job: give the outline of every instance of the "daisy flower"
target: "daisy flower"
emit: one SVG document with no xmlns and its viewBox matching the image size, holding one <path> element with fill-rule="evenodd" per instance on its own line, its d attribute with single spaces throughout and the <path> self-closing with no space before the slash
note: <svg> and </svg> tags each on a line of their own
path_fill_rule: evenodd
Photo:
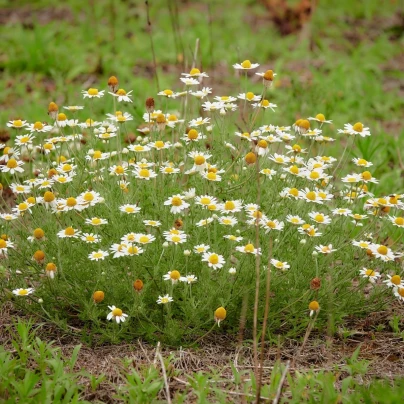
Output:
<svg viewBox="0 0 404 404">
<path fill-rule="evenodd" d="M 166 175 L 177 174 L 180 172 L 180 169 L 172 166 L 170 165 L 164 167 L 160 167 L 160 172 Z"/>
<path fill-rule="evenodd" d="M 161 150 L 170 148 L 172 145 L 169 141 L 165 142 L 161 140 L 158 140 L 154 142 L 148 144 L 148 146 L 153 148 L 157 150 Z"/>
<path fill-rule="evenodd" d="M 186 77 L 210 77 L 204 72 L 200 72 L 200 70 L 196 68 L 192 68 L 190 72 L 188 73 L 182 73 L 180 74 Z"/>
<path fill-rule="evenodd" d="M 171 242 L 177 245 L 177 244 L 181 244 L 186 242 L 187 240 L 187 235 L 183 233 L 179 233 L 181 234 L 170 234 L 165 236 L 165 240 L 168 242 Z"/>
<path fill-rule="evenodd" d="M 62 230 L 60 230 L 57 234 L 58 237 L 63 238 L 78 238 L 80 235 L 80 231 L 77 230 L 72 227 L 67 227 L 66 229 Z"/>
<path fill-rule="evenodd" d="M 313 314 L 318 312 L 320 309 L 319 303 L 317 301 L 313 301 L 309 303 L 310 316 L 311 318 Z"/>
<path fill-rule="evenodd" d="M 154 235 L 148 234 L 136 233 L 134 236 L 134 242 L 138 243 L 143 245 L 151 243 L 156 239 Z M 126 240 L 130 241 L 128 236 L 128 239 Z"/>
<path fill-rule="evenodd" d="M 104 94 L 105 90 L 99 91 L 98 89 L 92 88 L 87 89 L 89 90 L 82 90 L 83 98 L 100 98 L 104 96 Z"/>
<path fill-rule="evenodd" d="M 140 247 L 136 246 L 132 244 L 128 246 L 127 246 L 125 251 L 125 255 L 130 256 L 139 255 L 143 253 L 145 251 Z"/>
<path fill-rule="evenodd" d="M 207 252 L 210 248 L 210 246 L 203 244 L 198 245 L 194 246 L 194 251 L 199 254 L 202 254 Z"/>
<path fill-rule="evenodd" d="M 93 261 L 95 260 L 96 261 L 103 260 L 110 254 L 106 251 L 99 250 L 97 251 L 91 252 L 88 256 L 89 259 Z"/>
<path fill-rule="evenodd" d="M 128 150 L 135 152 L 147 152 L 151 150 L 151 147 L 146 145 L 136 144 L 132 144 L 127 146 Z"/>
<path fill-rule="evenodd" d="M 206 219 L 202 219 L 196 223 L 196 226 L 199 227 L 207 226 L 208 224 L 212 223 L 214 219 L 212 218 L 208 218 Z"/>
<path fill-rule="evenodd" d="M 223 256 L 212 252 L 205 252 L 204 254 L 203 252 L 202 262 L 207 262 L 209 267 L 214 269 L 218 269 L 222 268 L 225 263 Z"/>
<path fill-rule="evenodd" d="M 143 220 L 144 225 L 147 226 L 155 227 L 159 227 L 161 226 L 161 222 L 160 221 L 152 220 Z"/>
<path fill-rule="evenodd" d="M 382 275 L 378 272 L 372 269 L 369 269 L 364 267 L 361 271 L 360 269 L 360 275 L 365 278 L 368 278 L 371 283 L 375 283 L 381 276 Z"/>
<path fill-rule="evenodd" d="M 21 167 L 25 164 L 24 163 L 23 161 L 18 161 L 13 158 L 9 158 L 6 164 L 7 165 L 1 165 L 0 168 L 2 172 L 7 172 L 11 174 L 12 175 L 16 173 L 20 173 L 24 172 L 24 169 Z"/>
<path fill-rule="evenodd" d="M 16 128 L 14 129 L 19 129 L 28 125 L 26 120 L 22 120 L 18 119 L 16 120 L 10 121 L 7 123 L 7 127 Z"/>
<path fill-rule="evenodd" d="M 35 291 L 34 290 L 33 288 L 29 288 L 23 289 L 24 288 L 20 288 L 12 291 L 13 294 L 17 296 L 26 296 L 31 294 Z"/>
<path fill-rule="evenodd" d="M 310 218 L 317 223 L 322 224 L 330 224 L 331 222 L 331 218 L 328 216 L 322 213 L 318 212 L 310 212 L 309 215 Z"/>
<path fill-rule="evenodd" d="M 330 124 L 332 123 L 332 120 L 326 120 L 324 114 L 320 113 L 315 116 L 316 117 L 312 117 L 306 118 L 310 121 L 316 121 L 320 123 L 321 124 L 327 123 Z"/>
<path fill-rule="evenodd" d="M 278 269 L 279 269 L 284 271 L 290 268 L 290 265 L 286 262 L 282 262 L 275 259 L 271 259 L 270 261 L 272 265 Z"/>
<path fill-rule="evenodd" d="M 308 224 L 304 224 L 304 225 L 298 228 L 298 232 L 303 235 L 306 235 L 310 237 L 318 237 L 322 235 L 322 233 L 318 232 L 318 231 L 315 226 L 312 226 Z"/>
<path fill-rule="evenodd" d="M 362 158 L 353 158 L 352 160 L 354 164 L 360 167 L 369 167 L 373 165 L 373 163 L 369 162 L 366 160 Z"/>
<path fill-rule="evenodd" d="M 255 94 L 251 92 L 246 92 L 248 93 L 243 93 L 239 94 L 237 98 L 250 102 L 255 102 L 260 101 L 261 97 L 260 95 L 255 95 Z"/>
<path fill-rule="evenodd" d="M 125 256 L 127 256 L 127 244 L 123 243 L 119 243 L 121 244 L 113 244 L 110 248 L 113 254 L 113 258 L 119 258 Z"/>
<path fill-rule="evenodd" d="M 333 215 L 346 216 L 350 215 L 352 212 L 352 210 L 345 208 L 337 208 L 331 211 Z"/>
<path fill-rule="evenodd" d="M 170 89 L 165 89 L 167 90 L 160 91 L 160 92 L 156 94 L 159 95 L 169 98 L 173 98 L 173 99 L 177 97 L 178 95 L 179 94 L 174 92 Z"/>
<path fill-rule="evenodd" d="M 337 249 L 333 249 L 331 244 L 325 246 L 320 244 L 319 246 L 315 246 L 315 250 L 323 254 L 330 254 L 332 252 L 337 251 Z"/>
<path fill-rule="evenodd" d="M 173 302 L 174 299 L 170 296 L 167 294 L 163 296 L 159 296 L 156 302 L 158 303 L 156 304 L 165 304 Z"/>
<path fill-rule="evenodd" d="M 208 179 L 206 180 L 218 182 L 221 181 L 222 177 L 215 172 L 206 172 L 202 173 L 203 178 Z"/>
<path fill-rule="evenodd" d="M 273 230 L 282 231 L 284 227 L 284 223 L 277 220 L 276 219 L 272 220 L 269 219 L 265 217 L 264 216 L 260 222 L 260 225 L 266 230 L 265 233 L 267 233 Z"/>
<path fill-rule="evenodd" d="M 63 108 L 70 111 L 71 112 L 76 112 L 80 110 L 84 109 L 84 106 L 64 106 Z"/>
<path fill-rule="evenodd" d="M 164 203 L 165 206 L 171 206 L 170 212 L 174 214 L 179 213 L 190 206 L 183 198 L 181 194 L 176 194 L 171 197 L 166 201 Z"/>
<path fill-rule="evenodd" d="M 140 212 L 141 208 L 136 205 L 132 204 L 127 204 L 120 206 L 119 209 L 122 212 L 129 214 L 135 214 Z"/>
<path fill-rule="evenodd" d="M 232 226 L 232 227 L 238 223 L 237 219 L 235 217 L 229 216 L 222 216 L 218 218 L 218 220 L 219 224 L 228 226 Z"/>
<path fill-rule="evenodd" d="M 189 157 L 193 158 L 194 162 L 194 164 L 191 170 L 192 171 L 202 172 L 203 171 L 207 168 L 207 160 L 213 156 L 211 154 L 197 151 L 193 151 L 189 153 L 188 154 Z"/>
<path fill-rule="evenodd" d="M 261 253 L 261 249 L 259 248 L 260 249 L 255 248 L 253 244 L 249 243 L 244 246 L 236 246 L 235 249 L 240 252 L 247 254 L 260 255 Z"/>
<path fill-rule="evenodd" d="M 273 175 L 277 174 L 276 173 L 276 171 L 272 169 L 266 168 L 261 170 L 260 169 L 260 173 L 266 176 L 267 178 L 272 179 Z"/>
<path fill-rule="evenodd" d="M 127 92 L 123 89 L 118 89 L 115 93 L 113 92 L 109 92 L 109 94 L 114 95 L 112 96 L 117 97 L 117 101 L 120 102 L 124 101 L 127 102 L 132 102 L 131 97 L 132 90 L 128 92 Z"/>
<path fill-rule="evenodd" d="M 296 215 L 287 215 L 285 220 L 294 225 L 301 225 L 305 223 L 305 222 L 300 216 Z"/>
<path fill-rule="evenodd" d="M 108 224 L 108 220 L 96 217 L 92 217 L 94 218 L 88 218 L 85 220 L 85 224 L 89 224 L 94 226 L 98 226 L 106 224 Z"/>
<path fill-rule="evenodd" d="M 223 237 L 229 240 L 239 242 L 243 240 L 243 237 L 239 236 L 231 235 L 224 235 Z"/>
<path fill-rule="evenodd" d="M 399 227 L 404 228 L 404 219 L 403 217 L 399 217 L 389 216 L 389 219 L 393 225 Z"/>
<path fill-rule="evenodd" d="M 172 284 L 175 284 L 180 280 L 181 276 L 179 271 L 175 270 L 171 271 L 170 270 L 167 274 L 163 275 L 163 279 L 166 280 L 171 280 Z"/>
<path fill-rule="evenodd" d="M 388 247 L 383 245 L 377 244 L 371 244 L 369 248 L 373 254 L 373 255 L 382 260 L 385 262 L 392 261 L 396 258 L 392 250 Z"/>
<path fill-rule="evenodd" d="M 239 63 L 234 64 L 233 67 L 234 68 L 238 70 L 248 70 L 257 68 L 260 65 L 257 63 L 251 63 L 250 60 L 244 60 L 243 62 L 239 64 Z"/>
<path fill-rule="evenodd" d="M 252 106 L 255 108 L 261 108 L 265 109 L 269 108 L 273 111 L 275 112 L 274 108 L 277 108 L 277 105 L 268 101 L 267 99 L 263 99 L 263 100 L 257 103 L 253 103 Z"/>
<path fill-rule="evenodd" d="M 267 158 L 269 158 L 269 160 L 273 161 L 278 164 L 286 164 L 290 162 L 290 158 L 286 156 L 275 153 L 273 154 L 275 155 L 271 155 Z"/>
<path fill-rule="evenodd" d="M 50 125 L 44 124 L 42 122 L 38 121 L 30 125 L 29 123 L 25 129 L 31 132 L 40 132 L 45 133 L 43 132 L 48 132 L 54 128 Z"/>
<path fill-rule="evenodd" d="M 396 297 L 402 302 L 404 302 L 404 287 L 396 287 L 398 288 L 394 288 L 393 292 Z"/>
<path fill-rule="evenodd" d="M 123 311 L 121 309 L 114 306 L 108 306 L 108 307 L 111 311 L 107 316 L 107 320 L 111 320 L 116 321 L 117 324 L 125 322 L 125 321 L 128 316 L 127 314 L 123 313 Z"/>
<path fill-rule="evenodd" d="M 209 124 L 210 122 L 210 118 L 205 118 L 199 117 L 199 118 L 191 120 L 188 125 L 192 128 L 193 127 L 197 127 L 203 125 Z"/>
<path fill-rule="evenodd" d="M 221 209 L 222 213 L 233 213 L 240 212 L 242 209 L 243 205 L 243 201 L 241 200 L 227 200 L 223 205 L 222 203 Z"/>
<path fill-rule="evenodd" d="M 200 84 L 199 80 L 195 79 L 191 77 L 186 77 L 184 78 L 180 78 L 181 81 L 187 86 L 199 85 Z"/>
<path fill-rule="evenodd" d="M 91 233 L 83 233 L 80 238 L 83 241 L 87 243 L 98 243 L 102 240 L 101 239 L 98 235 Z"/>
<path fill-rule="evenodd" d="M 150 170 L 146 168 L 142 168 L 136 167 L 134 172 L 133 172 L 136 178 L 144 180 L 148 180 L 147 181 L 153 178 L 157 177 L 157 173 L 156 173 L 152 170 Z"/>
<path fill-rule="evenodd" d="M 3 254 L 7 255 L 7 249 L 10 248 L 14 248 L 14 244 L 11 241 L 0 238 L 0 252 L 5 253 Z"/>
<path fill-rule="evenodd" d="M 356 135 L 358 135 L 362 137 L 370 136 L 371 134 L 368 127 L 364 127 L 364 125 L 360 122 L 358 122 L 353 125 L 349 124 L 349 123 L 344 125 L 344 129 L 343 130 L 339 129 L 337 133 L 342 133 L 355 136 Z"/>
<path fill-rule="evenodd" d="M 359 247 L 363 249 L 369 249 L 372 243 L 367 241 L 361 240 L 359 241 L 353 240 L 352 243 L 353 246 Z"/>
<path fill-rule="evenodd" d="M 184 277 L 180 277 L 180 281 L 183 282 L 185 282 L 189 284 L 192 284 L 198 281 L 196 280 L 198 279 L 195 275 L 187 275 Z"/>
<path fill-rule="evenodd" d="M 396 274 L 394 275 L 387 275 L 388 280 L 386 280 L 382 282 L 386 284 L 386 286 L 395 288 L 400 287 L 404 287 L 404 280 L 400 277 L 401 276 Z"/>
</svg>

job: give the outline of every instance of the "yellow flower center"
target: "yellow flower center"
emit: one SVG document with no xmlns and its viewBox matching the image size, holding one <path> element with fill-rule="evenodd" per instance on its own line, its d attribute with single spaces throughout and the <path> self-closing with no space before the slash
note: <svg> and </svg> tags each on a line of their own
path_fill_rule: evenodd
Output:
<svg viewBox="0 0 404 404">
<path fill-rule="evenodd" d="M 301 221 L 297 218 L 291 218 L 291 223 L 296 224 L 297 224 Z"/>
<path fill-rule="evenodd" d="M 28 294 L 28 290 L 27 289 L 23 289 L 19 291 L 18 294 L 21 295 L 27 295 Z"/>
<path fill-rule="evenodd" d="M 44 197 L 44 201 L 49 203 L 50 202 L 54 201 L 55 200 L 55 196 L 52 192 L 48 191 L 46 193 L 45 191 Z"/>
<path fill-rule="evenodd" d="M 180 272 L 176 270 L 174 270 L 170 272 L 170 278 L 173 280 L 178 280 L 180 277 Z"/>
<path fill-rule="evenodd" d="M 264 107 L 268 107 L 269 105 L 269 101 L 266 99 L 265 99 L 261 101 L 261 106 Z"/>
<path fill-rule="evenodd" d="M 320 176 L 319 172 L 315 171 L 310 172 L 310 175 L 309 175 L 311 179 L 318 179 Z"/>
<path fill-rule="evenodd" d="M 306 194 L 306 198 L 312 201 L 316 200 L 316 193 L 313 191 L 311 191 Z"/>
<path fill-rule="evenodd" d="M 5 248 L 7 247 L 7 243 L 4 239 L 0 239 L 0 248 L 3 249 L 1 248 Z"/>
<path fill-rule="evenodd" d="M 163 91 L 166 96 L 170 96 L 173 95 L 173 91 L 169 89 L 167 89 Z"/>
<path fill-rule="evenodd" d="M 38 228 L 34 230 L 33 234 L 36 239 L 40 239 L 44 237 L 44 231 L 40 228 Z"/>
<path fill-rule="evenodd" d="M 123 167 L 121 166 L 117 166 L 114 171 L 115 171 L 116 174 L 124 174 L 125 171 Z"/>
<path fill-rule="evenodd" d="M 93 236 L 86 236 L 86 241 L 93 242 L 95 241 L 95 237 Z"/>
<path fill-rule="evenodd" d="M 91 221 L 93 225 L 99 225 L 101 223 L 101 219 L 99 218 L 93 218 Z"/>
<path fill-rule="evenodd" d="M 377 252 L 382 255 L 387 255 L 388 251 L 388 248 L 386 246 L 382 245 L 377 248 Z"/>
<path fill-rule="evenodd" d="M 287 192 L 291 195 L 296 197 L 298 196 L 298 192 L 299 192 L 297 188 L 292 188 Z"/>
<path fill-rule="evenodd" d="M 204 205 L 209 205 L 211 201 L 211 199 L 206 197 L 202 197 L 200 200 L 200 203 Z"/>
<path fill-rule="evenodd" d="M 209 258 L 209 261 L 210 263 L 215 265 L 216 264 L 219 262 L 219 256 L 216 254 L 211 254 Z"/>
<path fill-rule="evenodd" d="M 197 139 L 198 137 L 198 133 L 195 129 L 191 129 L 188 133 L 187 135 L 188 139 L 193 140 Z"/>
<path fill-rule="evenodd" d="M 250 102 L 254 97 L 255 96 L 254 93 L 250 92 L 247 92 L 245 96 L 247 100 L 248 99 Z"/>
<path fill-rule="evenodd" d="M 373 276 L 375 275 L 375 271 L 371 269 L 367 269 L 366 272 L 365 272 L 367 276 Z"/>
<path fill-rule="evenodd" d="M 165 143 L 164 142 L 159 140 L 160 141 L 156 141 L 155 143 L 155 147 L 159 148 L 163 148 L 165 145 Z"/>
<path fill-rule="evenodd" d="M 265 149 L 268 147 L 268 143 L 264 140 L 262 139 L 258 141 L 257 145 L 262 148 L 266 148 Z"/>
<path fill-rule="evenodd" d="M 253 244 L 248 244 L 244 247 L 244 251 L 247 253 L 252 253 L 254 252 L 254 248 Z"/>
<path fill-rule="evenodd" d="M 65 235 L 69 236 L 73 236 L 75 234 L 75 230 L 71 227 L 67 227 L 69 228 L 66 228 L 64 232 L 65 234 Z"/>
<path fill-rule="evenodd" d="M 88 89 L 88 94 L 92 96 L 98 95 L 99 91 L 98 93 L 98 89 L 93 88 L 89 88 L 91 89 Z"/>
<path fill-rule="evenodd" d="M 7 167 L 11 169 L 15 168 L 19 165 L 18 164 L 16 160 L 12 158 L 13 159 L 9 159 L 7 163 Z"/>
<path fill-rule="evenodd" d="M 148 243 L 150 240 L 151 239 L 147 236 L 142 236 L 139 238 L 139 242 L 143 244 L 146 243 Z"/>
<path fill-rule="evenodd" d="M 276 228 L 276 223 L 272 221 L 268 221 L 266 224 L 267 226 L 273 229 Z"/>
<path fill-rule="evenodd" d="M 174 206 L 181 206 L 182 204 L 182 199 L 179 197 L 176 196 L 172 198 L 171 203 Z"/>
<path fill-rule="evenodd" d="M 139 176 L 145 178 L 151 177 L 150 176 L 150 171 L 147 169 L 141 169 L 139 172 Z"/>
<path fill-rule="evenodd" d="M 320 121 L 323 122 L 325 121 L 325 116 L 322 114 L 320 113 L 316 115 L 315 118 Z"/>
<path fill-rule="evenodd" d="M 216 180 L 217 176 L 216 173 L 212 172 L 210 172 L 207 174 L 207 178 L 210 180 Z"/>
<path fill-rule="evenodd" d="M 353 130 L 357 132 L 362 132 L 363 130 L 363 124 L 360 122 L 358 122 L 353 125 Z"/>
<path fill-rule="evenodd" d="M 29 136 L 25 136 L 19 139 L 20 143 L 23 143 L 24 144 L 30 141 L 30 137 Z"/>
<path fill-rule="evenodd" d="M 118 317 L 122 316 L 123 312 L 120 308 L 116 308 L 112 310 L 112 312 L 113 316 Z"/>
<path fill-rule="evenodd" d="M 394 221 L 394 223 L 400 226 L 403 226 L 404 224 L 404 218 L 402 217 L 396 217 Z"/>
<path fill-rule="evenodd" d="M 139 251 L 138 247 L 134 246 L 129 246 L 127 250 L 128 253 L 134 255 L 134 254 L 138 254 L 138 250 Z"/>
<path fill-rule="evenodd" d="M 250 138 L 250 134 L 248 132 L 244 132 L 243 134 L 242 132 L 242 137 L 249 138 Z"/>
<path fill-rule="evenodd" d="M 404 298 L 404 288 L 398 288 L 398 290 L 397 291 L 400 296 Z"/>
<path fill-rule="evenodd" d="M 88 192 L 89 193 L 85 193 L 83 197 L 83 198 L 86 202 L 90 202 L 93 201 L 94 197 L 92 193 Z"/>
<path fill-rule="evenodd" d="M 271 70 L 267 70 L 264 75 L 263 78 L 268 81 L 273 81 L 274 75 L 273 71 Z"/>
<path fill-rule="evenodd" d="M 241 64 L 242 67 L 248 69 L 249 67 L 250 69 L 252 65 L 250 61 L 250 60 L 244 60 Z"/>
<path fill-rule="evenodd" d="M 364 159 L 359 159 L 357 162 L 358 165 L 365 166 L 367 165 L 367 161 Z"/>
<path fill-rule="evenodd" d="M 314 220 L 321 223 L 324 222 L 324 216 L 321 214 L 317 214 L 314 218 Z"/>
<path fill-rule="evenodd" d="M 14 120 L 13 122 L 13 126 L 18 127 L 22 127 L 23 123 L 21 120 Z"/>
<path fill-rule="evenodd" d="M 36 130 L 42 130 L 43 128 L 43 124 L 39 121 L 38 121 L 34 123 L 33 128 Z"/>
<path fill-rule="evenodd" d="M 57 117 L 57 120 L 60 121 L 64 121 L 68 118 L 67 117 L 64 113 L 59 113 Z"/>
<path fill-rule="evenodd" d="M 171 241 L 176 243 L 181 241 L 181 238 L 180 237 L 175 235 L 174 237 L 173 235 Z"/>
<path fill-rule="evenodd" d="M 57 268 L 55 264 L 53 263 L 48 263 L 46 267 L 46 271 L 53 272 L 55 272 Z"/>
<path fill-rule="evenodd" d="M 120 89 L 115 93 L 121 96 L 125 96 L 127 94 L 125 90 L 124 89 Z"/>
<path fill-rule="evenodd" d="M 35 204 L 36 202 L 36 198 L 31 196 L 32 197 L 28 197 L 27 200 L 27 202 L 31 204 Z"/>
<path fill-rule="evenodd" d="M 301 120 L 299 124 L 300 127 L 306 130 L 308 130 L 310 127 L 310 122 L 307 120 Z"/>
<path fill-rule="evenodd" d="M 225 319 L 227 314 L 225 309 L 223 307 L 219 307 L 219 308 L 215 310 L 214 316 L 216 319 L 221 321 Z"/>
<path fill-rule="evenodd" d="M 200 155 L 199 155 L 194 158 L 194 161 L 196 165 L 201 165 L 205 163 L 206 161 L 205 157 Z"/>
<path fill-rule="evenodd" d="M 192 68 L 189 74 L 192 75 L 196 75 L 200 74 L 200 70 L 196 68 Z"/>
<path fill-rule="evenodd" d="M 401 277 L 398 275 L 393 275 L 390 280 L 391 280 L 391 284 L 392 283 L 395 285 L 400 285 L 401 281 Z"/>
<path fill-rule="evenodd" d="M 362 178 L 365 180 L 370 180 L 372 178 L 372 174 L 368 171 L 366 171 L 362 173 Z"/>
<path fill-rule="evenodd" d="M 235 209 L 236 206 L 234 202 L 232 201 L 227 201 L 224 206 L 225 210 L 231 210 Z"/>
<path fill-rule="evenodd" d="M 320 307 L 318 302 L 317 301 L 313 301 L 311 302 L 310 302 L 309 306 L 309 310 L 317 311 L 319 308 Z"/>
<path fill-rule="evenodd" d="M 295 165 L 293 166 L 291 166 L 289 170 L 290 172 L 297 175 L 299 172 L 299 168 Z"/>
</svg>

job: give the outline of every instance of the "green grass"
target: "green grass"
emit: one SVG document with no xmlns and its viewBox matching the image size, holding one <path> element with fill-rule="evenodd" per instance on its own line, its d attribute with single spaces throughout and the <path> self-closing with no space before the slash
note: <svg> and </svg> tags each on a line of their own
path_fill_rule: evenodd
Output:
<svg viewBox="0 0 404 404">
<path fill-rule="evenodd" d="M 222 402 L 239 402 L 243 399 L 252 403 L 255 396 L 256 383 L 255 374 L 251 370 L 237 369 L 230 363 L 232 377 L 223 377 L 221 369 L 214 369 L 192 373 L 183 371 L 176 364 L 178 359 L 175 354 L 160 359 L 157 363 L 134 367 L 133 358 L 127 357 L 116 364 L 117 373 L 108 375 L 94 371 L 90 363 L 82 368 L 81 345 L 75 346 L 70 357 L 63 355 L 60 348 L 51 343 L 44 341 L 36 335 L 38 327 L 29 322 L 19 320 L 9 329 L 13 350 L 0 348 L 0 358 L 2 365 L 0 369 L 0 402 L 10 404 L 17 402 L 30 403 L 101 403 L 106 396 L 111 402 L 144 404 L 166 402 L 167 386 L 174 403 L 184 403 L 194 399 L 197 403 Z M 398 378 L 392 381 L 372 379 L 367 374 L 369 362 L 359 358 L 359 348 L 352 357 L 345 359 L 345 364 L 334 370 L 312 371 L 293 371 L 285 369 L 285 365 L 275 363 L 272 371 L 265 377 L 261 392 L 261 398 L 274 399 L 281 381 L 281 375 L 285 372 L 285 380 L 280 397 L 280 403 L 362 403 L 369 404 L 381 402 L 388 404 L 394 404 L 402 401 L 404 397 L 404 379 Z"/>
</svg>

